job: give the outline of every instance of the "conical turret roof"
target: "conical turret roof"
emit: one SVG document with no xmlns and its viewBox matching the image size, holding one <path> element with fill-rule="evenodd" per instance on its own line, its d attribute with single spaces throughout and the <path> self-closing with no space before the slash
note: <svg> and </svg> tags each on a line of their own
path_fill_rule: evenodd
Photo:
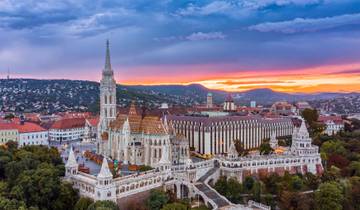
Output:
<svg viewBox="0 0 360 210">
<path fill-rule="evenodd" d="M 67 167 L 73 167 L 78 165 L 72 148 L 71 146 L 70 149 L 68 159 L 65 165 Z"/>
<path fill-rule="evenodd" d="M 99 178 L 112 178 L 113 176 L 109 168 L 108 163 L 106 157 L 104 157 L 103 160 L 100 172 L 97 176 Z"/>
</svg>

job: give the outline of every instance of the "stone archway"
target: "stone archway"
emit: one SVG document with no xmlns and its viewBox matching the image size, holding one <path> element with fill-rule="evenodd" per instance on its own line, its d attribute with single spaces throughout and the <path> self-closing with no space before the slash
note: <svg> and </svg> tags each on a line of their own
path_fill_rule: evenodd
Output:
<svg viewBox="0 0 360 210">
<path fill-rule="evenodd" d="M 193 203 L 198 206 L 205 205 L 207 204 L 204 199 L 200 194 L 196 194 L 193 199 Z"/>
<path fill-rule="evenodd" d="M 180 190 L 181 194 L 179 195 L 181 195 L 181 199 L 188 198 L 189 198 L 189 190 L 188 186 L 187 186 L 183 184 L 180 185 Z"/>
</svg>

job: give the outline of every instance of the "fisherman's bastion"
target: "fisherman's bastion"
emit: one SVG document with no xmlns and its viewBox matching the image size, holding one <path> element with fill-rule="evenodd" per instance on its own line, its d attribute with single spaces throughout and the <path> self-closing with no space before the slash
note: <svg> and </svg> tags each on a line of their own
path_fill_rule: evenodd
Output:
<svg viewBox="0 0 360 210">
<path fill-rule="evenodd" d="M 242 182 L 246 176 L 260 177 L 273 173 L 282 175 L 286 172 L 293 174 L 299 173 L 304 174 L 308 172 L 315 174 L 321 174 L 323 170 L 318 147 L 313 145 L 304 121 L 300 116 L 301 126 L 296 128 L 288 119 L 279 119 L 273 120 L 239 116 L 233 117 L 215 116 L 205 122 L 200 119 L 191 119 L 184 117 L 169 116 L 165 114 L 161 117 L 153 116 L 144 116 L 136 111 L 135 101 L 130 107 L 126 115 L 117 112 L 116 97 L 116 84 L 110 58 L 109 42 L 107 42 L 105 63 L 100 84 L 100 119 L 97 128 L 96 153 L 103 157 L 100 172 L 96 174 L 83 173 L 79 169 L 79 164 L 76 160 L 73 149 L 70 150 L 67 162 L 65 179 L 73 184 L 74 188 L 78 189 L 81 196 L 88 197 L 94 200 L 110 200 L 116 202 L 130 196 L 157 188 L 173 191 L 178 198 L 185 198 L 202 200 L 205 205 L 213 209 L 270 209 L 270 207 L 251 201 L 246 204 L 233 204 L 210 186 L 221 176 L 233 177 Z M 239 139 L 244 144 L 245 148 L 256 148 L 264 138 L 270 138 L 270 144 L 275 152 L 265 155 L 254 152 L 244 156 L 239 156 L 235 146 L 235 139 Z M 128 175 L 121 174 L 120 170 L 114 174 L 111 169 L 114 164 L 119 164 L 124 168 L 136 165 L 146 165 L 153 169 Z M 277 137 L 290 135 L 292 139 L 291 146 L 287 147 L 279 146 Z M 205 155 L 209 158 L 204 159 L 193 157 L 192 153 Z M 189 130 L 181 126 L 188 126 Z"/>
</svg>

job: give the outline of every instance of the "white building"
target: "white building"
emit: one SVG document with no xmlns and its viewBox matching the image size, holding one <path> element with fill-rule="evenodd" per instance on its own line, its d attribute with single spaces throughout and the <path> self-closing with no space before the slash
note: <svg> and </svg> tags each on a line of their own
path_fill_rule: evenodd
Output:
<svg viewBox="0 0 360 210">
<path fill-rule="evenodd" d="M 85 130 L 85 119 L 83 118 L 64 118 L 66 119 L 61 119 L 52 124 L 49 130 L 49 139 L 50 141 L 59 142 L 65 142 L 81 140 L 84 138 Z"/>
<path fill-rule="evenodd" d="M 18 124 L 17 127 L 19 135 L 19 146 L 32 145 L 43 145 L 48 146 L 49 144 L 48 131 L 37 124 L 29 122 L 25 122 Z"/>
<path fill-rule="evenodd" d="M 223 106 L 223 110 L 227 112 L 232 112 L 236 111 L 237 108 L 235 104 L 232 96 L 230 95 L 232 94 L 229 94 L 226 99 Z"/>
<path fill-rule="evenodd" d="M 212 93 L 208 93 L 207 96 L 207 100 L 206 107 L 209 108 L 213 108 L 213 97 Z"/>
<path fill-rule="evenodd" d="M 26 122 L 22 120 L 23 121 L 20 121 L 0 122 L 0 144 L 4 144 L 9 141 L 11 140 L 17 142 L 19 147 L 27 145 L 48 145 L 48 131 L 39 125 L 35 123 L 30 122 Z"/>
<path fill-rule="evenodd" d="M 19 135 L 16 126 L 13 125 L 15 124 L 11 122 L 1 121 L 0 122 L 0 145 L 5 144 L 9 141 L 19 142 L 18 141 Z"/>
<path fill-rule="evenodd" d="M 324 132 L 328 135 L 332 135 L 336 134 L 342 130 L 344 129 L 344 122 L 341 116 L 319 116 L 319 117 L 318 121 L 324 123 L 326 127 Z"/>
<path fill-rule="evenodd" d="M 256 101 L 251 101 L 250 103 L 250 107 L 253 108 L 257 107 L 256 106 Z"/>
<path fill-rule="evenodd" d="M 243 144 L 245 149 L 249 149 L 258 148 L 264 140 L 270 138 L 271 134 L 275 133 L 276 137 L 292 136 L 293 130 L 293 124 L 291 118 L 262 118 L 255 116 L 187 116 L 169 115 L 168 119 L 173 125 L 176 133 L 185 136 L 189 143 L 190 148 L 194 148 L 196 152 L 203 154 L 220 154 L 227 153 L 231 142 L 238 139 Z"/>
</svg>

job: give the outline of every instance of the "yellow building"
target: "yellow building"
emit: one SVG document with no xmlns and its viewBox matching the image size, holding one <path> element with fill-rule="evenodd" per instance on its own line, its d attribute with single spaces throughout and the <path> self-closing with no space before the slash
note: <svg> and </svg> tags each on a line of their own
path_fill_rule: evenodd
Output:
<svg viewBox="0 0 360 210">
<path fill-rule="evenodd" d="M 7 143 L 9 141 L 13 141 L 18 142 L 19 136 L 18 130 L 14 124 L 15 123 L 0 123 L 0 145 Z"/>
</svg>

